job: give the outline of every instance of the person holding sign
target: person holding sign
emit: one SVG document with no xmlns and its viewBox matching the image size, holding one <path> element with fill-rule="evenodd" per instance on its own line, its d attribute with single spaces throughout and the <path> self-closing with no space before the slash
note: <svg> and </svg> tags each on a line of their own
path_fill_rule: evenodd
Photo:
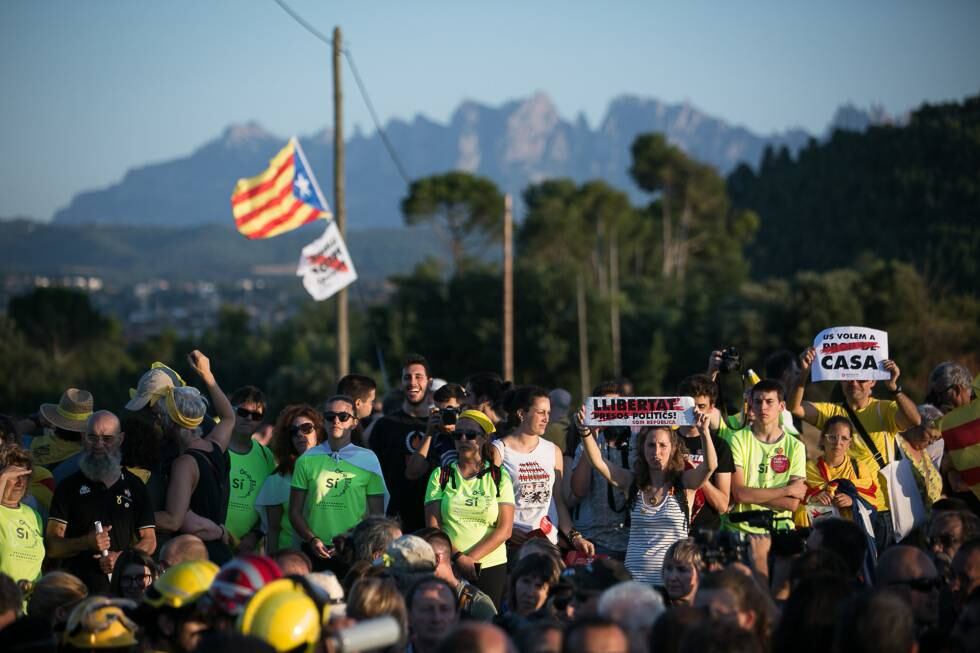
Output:
<svg viewBox="0 0 980 653">
<path fill-rule="evenodd" d="M 782 385 L 778 381 L 766 379 L 755 384 L 751 390 L 752 410 L 755 416 L 751 427 L 735 432 L 730 442 L 735 468 L 732 478 L 732 493 L 735 504 L 727 515 L 726 527 L 740 532 L 763 534 L 766 530 L 739 520 L 739 513 L 769 510 L 773 512 L 773 525 L 778 529 L 794 529 L 792 514 L 799 506 L 806 492 L 805 477 L 806 454 L 804 444 L 795 437 L 788 435 L 780 423 L 780 417 L 785 407 Z"/>
<path fill-rule="evenodd" d="M 847 451 L 877 475 L 881 468 L 895 460 L 897 434 L 919 424 L 921 420 L 915 404 L 899 384 L 900 369 L 893 359 L 885 359 L 881 367 L 890 375 L 885 385 L 894 400 L 881 400 L 871 397 L 876 381 L 869 378 L 865 380 L 853 379 L 839 382 L 845 399 L 840 403 L 803 401 L 803 397 L 810 370 L 817 356 L 817 350 L 810 346 L 800 356 L 800 376 L 789 398 L 789 411 L 821 430 L 829 419 L 836 416 L 848 417 L 857 431 Z M 880 553 L 893 539 L 894 531 L 886 487 L 879 475 L 877 483 L 882 489 L 881 507 L 877 512 L 874 526 L 876 543 Z M 868 370 L 867 378 L 874 370 Z"/>
<path fill-rule="evenodd" d="M 589 427 L 582 431 L 582 443 L 586 457 L 600 475 L 616 488 L 625 489 L 629 502 L 631 522 L 625 565 L 635 580 L 663 588 L 663 563 L 667 550 L 676 542 L 688 536 L 690 519 L 688 506 L 692 503 L 695 493 L 717 468 L 717 456 L 710 433 L 708 415 L 698 412 L 696 426 L 701 437 L 704 459 L 697 467 L 685 470 L 684 449 L 677 433 L 668 426 L 645 427 L 638 436 L 639 453 L 632 471 L 605 459 Z M 579 422 L 585 424 L 585 408 L 579 412 Z"/>
</svg>

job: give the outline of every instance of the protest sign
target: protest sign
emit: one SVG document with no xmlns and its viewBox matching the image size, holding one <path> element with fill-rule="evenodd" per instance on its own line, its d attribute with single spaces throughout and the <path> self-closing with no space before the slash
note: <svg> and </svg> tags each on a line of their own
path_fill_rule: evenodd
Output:
<svg viewBox="0 0 980 653">
<path fill-rule="evenodd" d="M 588 397 L 585 404 L 586 413 L 584 422 L 588 426 L 690 426 L 695 424 L 694 401 L 692 397 Z"/>
<path fill-rule="evenodd" d="M 890 374 L 883 369 L 883 362 L 888 359 L 887 332 L 861 327 L 848 326 L 828 328 L 818 334 L 815 339 L 813 345 L 816 351 L 816 357 L 811 367 L 811 381 L 884 380 L 890 379 Z"/>
<path fill-rule="evenodd" d="M 303 276 L 303 285 L 315 300 L 323 301 L 349 285 L 358 278 L 346 247 L 335 222 L 331 221 L 321 237 L 303 248 L 296 276 Z"/>
</svg>

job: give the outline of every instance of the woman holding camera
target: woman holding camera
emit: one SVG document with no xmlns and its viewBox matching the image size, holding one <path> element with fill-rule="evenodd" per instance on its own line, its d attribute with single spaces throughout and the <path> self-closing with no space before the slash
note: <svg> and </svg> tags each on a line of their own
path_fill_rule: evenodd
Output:
<svg viewBox="0 0 980 653">
<path fill-rule="evenodd" d="M 425 505 L 426 524 L 444 531 L 450 538 L 454 552 L 451 557 L 463 577 L 471 581 L 492 599 L 499 609 L 507 578 L 507 560 L 506 541 L 510 537 L 514 519 L 514 494 L 510 474 L 493 463 L 493 450 L 488 437 L 496 431 L 493 424 L 481 411 L 467 410 L 460 414 L 452 432 L 458 460 L 436 468 L 430 476 L 426 492 Z"/>
<path fill-rule="evenodd" d="M 635 580 L 659 587 L 664 587 L 662 570 L 666 551 L 676 542 L 688 536 L 690 520 L 689 509 L 696 491 L 711 475 L 717 467 L 717 455 L 710 435 L 708 414 L 698 413 L 696 427 L 701 437 L 704 459 L 697 467 L 685 470 L 684 449 L 677 432 L 668 427 L 645 427 L 638 436 L 638 454 L 632 470 L 604 459 L 590 428 L 583 425 L 581 432 L 585 454 L 598 473 L 614 487 L 626 490 L 631 520 L 625 565 Z M 584 407 L 579 412 L 579 423 L 584 425 Z"/>
</svg>

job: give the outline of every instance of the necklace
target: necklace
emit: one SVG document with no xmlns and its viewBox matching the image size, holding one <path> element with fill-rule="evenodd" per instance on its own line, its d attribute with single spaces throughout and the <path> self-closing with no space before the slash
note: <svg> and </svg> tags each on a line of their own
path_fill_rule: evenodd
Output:
<svg viewBox="0 0 980 653">
<path fill-rule="evenodd" d="M 661 504 L 668 493 L 668 488 L 664 485 L 655 487 L 651 486 L 641 492 L 648 505 L 656 506 Z"/>
</svg>

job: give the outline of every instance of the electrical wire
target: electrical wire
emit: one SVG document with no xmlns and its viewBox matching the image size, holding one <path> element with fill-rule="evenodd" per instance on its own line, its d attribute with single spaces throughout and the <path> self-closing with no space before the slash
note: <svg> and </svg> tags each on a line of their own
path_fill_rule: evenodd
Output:
<svg viewBox="0 0 980 653">
<path fill-rule="evenodd" d="M 368 110 L 373 123 L 380 138 L 399 175 L 406 185 L 410 185 L 411 181 L 399 157 L 382 126 L 363 80 L 355 63 L 351 51 L 347 48 L 342 48 L 342 52 L 348 64 L 360 94 Z M 283 0 L 274 0 L 280 7 L 298 23 L 319 40 L 333 47 L 333 40 L 318 30 L 293 9 Z"/>
</svg>

